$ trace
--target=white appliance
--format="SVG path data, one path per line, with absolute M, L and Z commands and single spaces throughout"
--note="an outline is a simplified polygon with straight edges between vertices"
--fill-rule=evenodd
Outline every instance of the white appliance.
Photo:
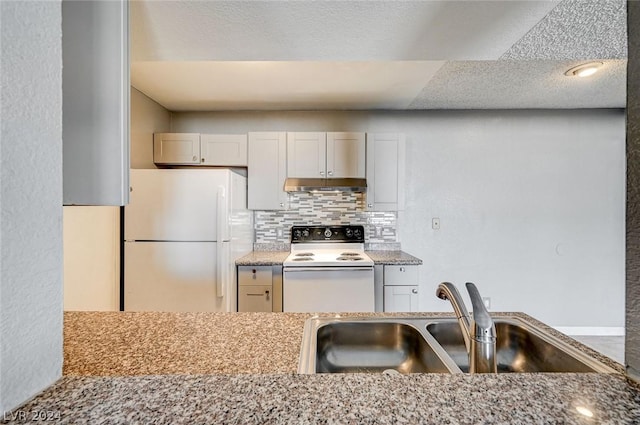
M 364 252 L 364 226 L 293 226 L 291 238 L 291 252 L 283 264 L 283 312 L 375 312 L 374 263 Z
M 236 311 L 235 259 L 251 251 L 253 238 L 252 214 L 247 209 L 246 178 L 229 169 L 132 169 L 130 175 L 130 202 L 124 209 L 124 306 L 126 311 Z

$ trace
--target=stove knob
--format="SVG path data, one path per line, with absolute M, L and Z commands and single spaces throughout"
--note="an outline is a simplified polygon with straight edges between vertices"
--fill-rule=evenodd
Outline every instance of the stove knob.
M 359 239 L 362 238 L 362 233 L 360 229 L 355 229 L 354 232 L 355 237 Z
M 294 235 L 294 239 L 300 239 L 302 234 L 302 233 L 298 228 L 296 231 L 295 229 Z
M 332 236 L 332 232 L 328 227 L 326 230 L 325 228 L 324 235 L 326 238 L 330 238 Z
M 345 233 L 348 238 L 354 237 L 353 236 L 353 230 L 350 228 L 346 228 L 346 229 Z
M 302 233 L 302 234 L 305 238 L 309 237 L 310 233 L 309 229 L 305 229 Z

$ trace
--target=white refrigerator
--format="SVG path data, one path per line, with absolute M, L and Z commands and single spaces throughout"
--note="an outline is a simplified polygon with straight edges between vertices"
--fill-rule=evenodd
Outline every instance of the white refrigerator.
M 173 311 L 177 312 L 200 311 L 228 312 L 237 310 L 235 259 L 251 251 L 253 240 L 253 223 L 251 211 L 247 210 L 247 182 L 245 177 L 229 169 L 132 169 L 130 173 L 130 202 L 124 209 L 124 311 Z

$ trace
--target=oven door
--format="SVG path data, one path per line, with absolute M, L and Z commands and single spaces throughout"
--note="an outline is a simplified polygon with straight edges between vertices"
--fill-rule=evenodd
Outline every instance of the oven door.
M 374 289 L 374 272 L 372 267 L 285 267 L 283 271 L 283 312 L 375 312 Z

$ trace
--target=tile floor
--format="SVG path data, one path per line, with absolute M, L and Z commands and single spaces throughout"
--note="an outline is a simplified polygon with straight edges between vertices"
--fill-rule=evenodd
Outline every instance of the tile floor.
M 624 336 L 570 336 L 570 337 L 584 344 L 622 364 L 624 364 Z

